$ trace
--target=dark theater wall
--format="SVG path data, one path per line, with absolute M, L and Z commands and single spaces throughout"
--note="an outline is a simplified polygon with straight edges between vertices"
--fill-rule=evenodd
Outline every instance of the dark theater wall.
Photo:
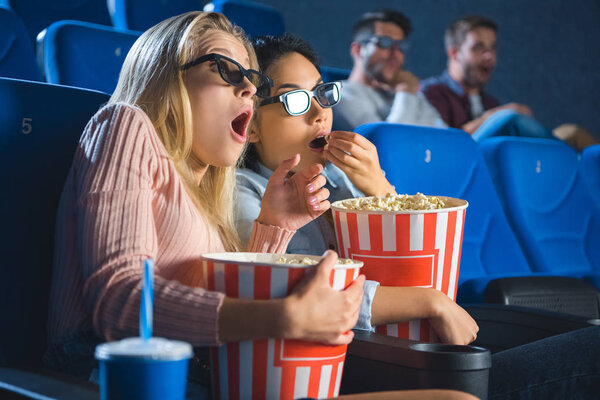
M 422 79 L 444 70 L 446 60 L 443 45 L 443 30 L 453 19 L 468 14 L 479 13 L 494 19 L 499 24 L 499 63 L 487 90 L 503 102 L 514 101 L 530 105 L 537 119 L 550 128 L 564 122 L 576 122 L 586 127 L 600 139 L 600 0 L 410 0 L 388 1 L 298 0 L 294 1 L 254 0 L 276 7 L 283 14 L 287 30 L 301 35 L 311 43 L 318 52 L 324 65 L 350 69 L 349 43 L 352 24 L 363 12 L 381 8 L 393 8 L 402 11 L 411 19 L 414 29 L 411 35 L 411 48 L 407 56 L 406 66 Z

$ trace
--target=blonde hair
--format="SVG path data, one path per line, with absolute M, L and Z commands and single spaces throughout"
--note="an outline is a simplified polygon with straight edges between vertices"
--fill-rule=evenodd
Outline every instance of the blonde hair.
M 193 166 L 204 165 L 192 153 L 192 115 L 190 103 L 184 83 L 181 66 L 199 56 L 195 43 L 201 38 L 212 31 L 223 31 L 230 34 L 241 42 L 248 53 L 250 68 L 258 69 L 255 53 L 251 45 L 241 28 L 234 26 L 221 14 L 195 11 L 176 16 L 161 22 L 143 33 L 133 45 L 126 58 L 122 68 L 117 86 L 109 103 L 122 102 L 140 107 L 147 114 L 197 207 L 211 225 L 218 230 L 225 247 L 229 251 L 240 250 L 240 240 L 235 226 L 234 213 L 235 166 L 227 167 L 217 167 L 209 165 L 199 185 L 194 182 Z

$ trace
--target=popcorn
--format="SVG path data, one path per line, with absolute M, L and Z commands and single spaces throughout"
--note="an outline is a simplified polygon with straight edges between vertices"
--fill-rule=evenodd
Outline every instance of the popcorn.
M 363 198 L 357 198 L 341 201 L 339 206 L 350 210 L 388 211 L 423 210 L 432 210 L 446 208 L 446 204 L 443 199 L 435 196 L 426 196 L 420 192 L 415 195 L 402 194 L 402 195 L 389 193 L 384 196 L 369 197 Z
M 295 258 L 291 258 L 287 259 L 286 257 L 280 256 L 274 263 L 281 264 L 289 264 L 312 265 L 316 265 L 319 261 L 308 257 L 304 257 L 301 259 Z M 337 264 L 343 264 L 348 265 L 353 263 L 353 260 L 349 259 L 338 259 Z

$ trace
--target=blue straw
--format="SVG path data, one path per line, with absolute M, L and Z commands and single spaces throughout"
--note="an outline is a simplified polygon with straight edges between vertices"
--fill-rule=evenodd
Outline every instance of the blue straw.
M 140 310 L 140 335 L 144 341 L 149 340 L 152 335 L 153 315 L 153 275 L 154 261 L 151 259 L 145 259 L 144 264 L 142 286 Z

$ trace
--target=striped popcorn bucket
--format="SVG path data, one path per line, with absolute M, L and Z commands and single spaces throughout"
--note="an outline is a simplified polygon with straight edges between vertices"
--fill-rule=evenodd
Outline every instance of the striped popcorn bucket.
M 349 210 L 341 206 L 341 200 L 332 204 L 336 235 L 340 256 L 364 262 L 364 266 L 361 271 L 367 279 L 377 281 L 384 286 L 406 286 L 432 288 L 439 290 L 455 301 L 459 273 L 460 259 L 465 213 L 468 203 L 464 200 L 438 196 L 446 202 L 448 208 L 433 210 L 379 211 Z M 439 341 L 427 320 L 413 320 L 408 322 L 376 326 L 376 332 L 413 340 L 432 342 Z
M 210 350 L 212 377 L 213 399 L 291 399 L 303 397 L 324 398 L 338 396 L 347 346 L 331 346 L 307 341 L 280 339 L 267 339 L 229 343 Z M 216 253 L 202 255 L 204 285 L 207 290 L 224 292 L 230 298 L 265 300 L 286 297 L 314 265 L 290 264 L 278 262 L 281 258 L 300 260 L 306 258 L 317 261 L 322 257 L 290 254 L 283 255 L 259 253 Z M 340 263 L 335 266 L 330 277 L 330 283 L 334 290 L 343 290 L 358 276 L 363 263 L 354 261 L 347 264 Z

